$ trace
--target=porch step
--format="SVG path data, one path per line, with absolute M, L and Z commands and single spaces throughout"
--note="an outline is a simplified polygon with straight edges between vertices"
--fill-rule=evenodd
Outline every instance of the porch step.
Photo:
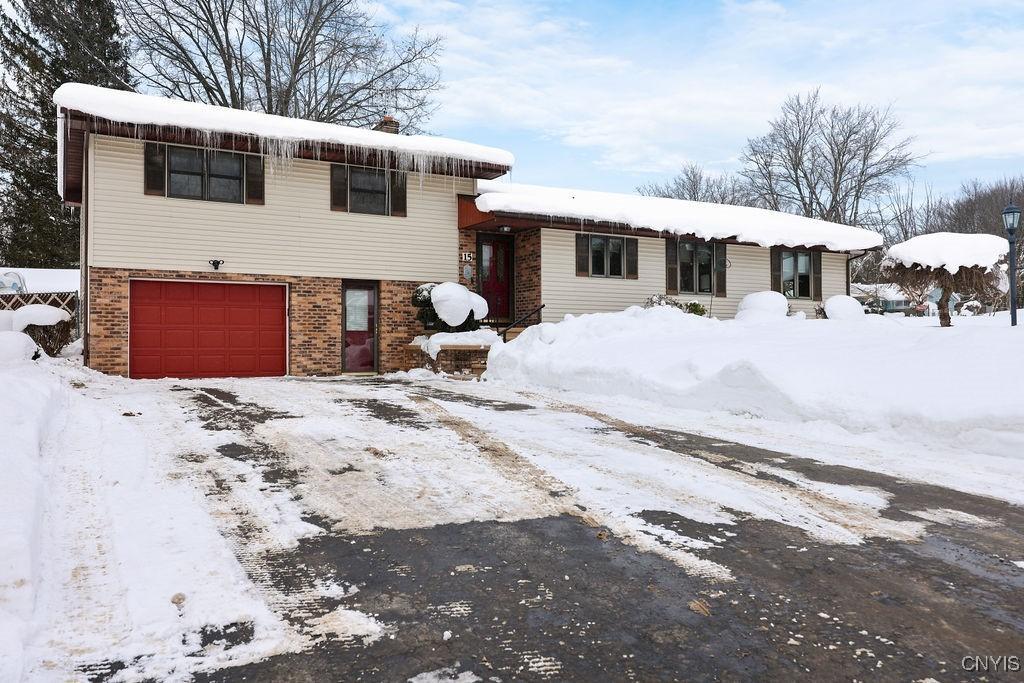
M 510 342 L 520 335 L 526 328 L 526 326 L 518 326 L 509 329 L 506 334 L 506 341 Z

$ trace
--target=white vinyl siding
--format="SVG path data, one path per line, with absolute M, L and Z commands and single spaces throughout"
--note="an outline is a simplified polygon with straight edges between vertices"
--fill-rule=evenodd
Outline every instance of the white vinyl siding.
M 376 280 L 441 281 L 458 278 L 457 195 L 474 193 L 474 180 L 442 176 L 408 174 L 407 217 L 395 217 L 331 211 L 330 204 L 330 163 L 307 160 L 266 160 L 265 205 L 227 204 L 152 196 L 143 194 L 143 142 L 130 139 L 92 135 L 88 152 L 89 262 L 90 266 L 176 270 L 210 270 L 209 259 L 224 259 L 224 272 L 334 277 Z
M 562 320 L 566 314 L 580 314 L 622 310 L 630 306 L 642 304 L 645 299 L 655 293 L 665 293 L 664 241 L 659 238 L 638 237 L 638 279 L 591 277 L 577 277 L 575 267 L 575 231 L 556 229 L 541 229 L 541 296 L 545 307 L 542 312 L 543 322 L 556 322 Z
M 662 238 L 638 238 L 639 279 L 633 280 L 576 277 L 575 272 L 575 231 L 544 228 L 541 232 L 542 256 L 542 300 L 546 305 L 542 315 L 545 322 L 557 322 L 567 315 L 621 310 L 641 303 L 653 293 L 665 293 L 665 244 Z M 734 318 L 739 303 L 745 295 L 771 289 L 770 250 L 762 247 L 730 244 L 726 246 L 729 265 L 726 276 L 726 297 L 716 297 L 706 294 L 681 293 L 673 297 L 682 302 L 698 301 L 707 308 L 712 316 L 722 319 Z M 822 301 L 833 295 L 846 293 L 846 254 L 822 253 Z M 820 302 L 812 300 L 790 300 L 792 312 L 804 311 L 809 317 L 815 316 L 815 308 Z

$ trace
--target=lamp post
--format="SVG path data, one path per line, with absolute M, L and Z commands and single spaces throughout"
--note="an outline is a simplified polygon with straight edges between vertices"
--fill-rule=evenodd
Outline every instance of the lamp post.
M 1022 210 L 1012 202 L 1002 212 L 1003 223 L 1008 235 L 1009 245 L 1009 284 L 1010 310 L 1011 326 L 1017 326 L 1017 281 L 1016 232 Z

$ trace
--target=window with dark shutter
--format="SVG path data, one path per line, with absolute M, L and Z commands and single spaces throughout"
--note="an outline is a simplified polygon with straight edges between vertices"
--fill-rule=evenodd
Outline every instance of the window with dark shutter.
M 583 234 L 577 234 L 575 246 L 576 262 L 576 275 L 579 277 L 587 277 L 590 273 L 589 269 L 590 251 L 590 240 L 589 235 Z
M 331 209 L 338 211 L 348 211 L 348 167 L 340 164 L 332 164 L 331 168 L 330 183 L 330 195 Z
M 635 238 L 625 238 L 625 279 L 638 279 L 638 240 Z
M 407 173 L 399 171 L 389 171 L 390 179 L 390 215 L 403 217 L 407 215 Z
M 206 199 L 213 201 L 240 203 L 244 202 L 243 188 L 244 168 L 244 155 L 229 152 L 209 151 L 207 158 Z
M 811 259 L 812 285 L 811 292 L 813 300 L 818 301 L 822 301 L 822 252 L 815 251 L 810 253 Z
M 173 147 L 168 147 L 168 184 L 167 193 L 168 197 L 191 199 L 204 199 L 205 155 L 203 150 L 189 147 Z
M 679 293 L 679 274 L 678 251 L 678 242 L 677 238 L 673 236 L 665 239 L 666 252 L 665 257 L 666 279 L 666 293 L 672 295 Z
M 771 247 L 770 253 L 771 290 L 782 293 L 782 267 L 781 263 L 782 257 L 782 250 L 777 247 Z
M 148 195 L 165 196 L 166 170 L 166 148 L 163 144 L 147 142 L 145 146 L 144 157 L 144 192 Z
M 727 288 L 726 284 L 727 278 L 728 261 L 726 253 L 726 244 L 722 243 L 714 243 L 714 268 L 715 278 L 714 295 L 717 297 L 727 297 Z
M 256 155 L 245 155 L 245 171 L 246 203 L 253 204 L 264 204 L 264 189 L 265 185 L 264 176 L 264 160 L 262 156 Z

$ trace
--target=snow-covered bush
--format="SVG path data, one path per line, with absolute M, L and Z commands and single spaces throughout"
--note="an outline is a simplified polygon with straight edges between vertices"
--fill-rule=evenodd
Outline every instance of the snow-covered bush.
M 825 301 L 824 306 L 824 310 L 828 319 L 836 320 L 855 319 L 863 318 L 864 314 L 864 307 L 854 298 L 847 295 L 834 295 Z
M 32 304 L 10 311 L 0 311 L 0 330 L 19 332 L 25 332 L 47 355 L 55 356 L 75 338 L 75 327 L 69 312 L 58 307 L 42 304 Z
M 736 320 L 752 322 L 767 322 L 785 319 L 789 312 L 789 302 L 783 294 L 773 291 L 761 291 L 746 295 L 740 302 L 737 309 Z
M 667 306 L 679 309 L 694 315 L 703 316 L 707 315 L 707 309 L 698 301 L 694 300 L 684 303 L 672 297 L 662 294 L 653 294 L 646 299 L 642 305 L 643 308 L 648 309 L 661 306 Z
M 18 364 L 37 357 L 38 347 L 31 337 L 21 331 L 0 331 L 0 366 Z
M 416 317 L 427 329 L 443 332 L 465 332 L 479 329 L 481 320 L 487 316 L 488 308 L 487 301 L 460 284 L 452 282 L 438 284 L 430 283 L 419 286 L 413 295 L 412 302 L 418 309 Z

